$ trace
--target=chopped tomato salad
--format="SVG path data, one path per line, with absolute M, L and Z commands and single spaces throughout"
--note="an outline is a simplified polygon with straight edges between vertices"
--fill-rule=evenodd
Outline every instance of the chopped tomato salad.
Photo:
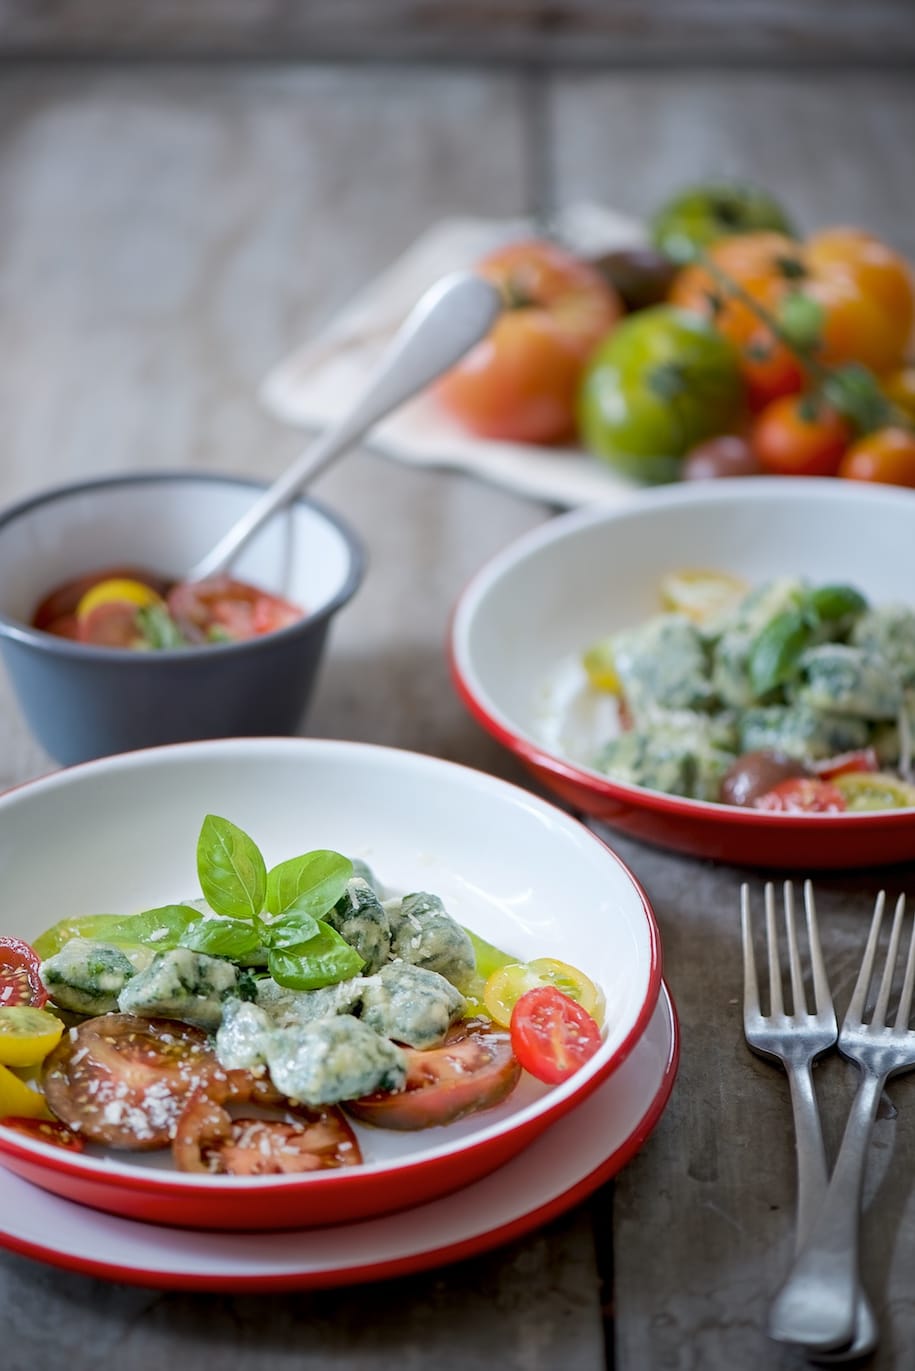
M 35 609 L 32 625 L 55 635 L 92 645 L 135 650 L 156 650 L 245 641 L 286 627 L 303 619 L 305 611 L 283 598 L 222 574 L 200 582 L 172 582 L 160 575 L 135 567 L 114 567 L 76 577 L 53 589 Z

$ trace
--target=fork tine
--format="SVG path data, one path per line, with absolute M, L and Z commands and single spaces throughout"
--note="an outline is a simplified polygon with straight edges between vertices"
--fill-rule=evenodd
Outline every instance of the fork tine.
M 806 997 L 797 939 L 793 883 L 787 879 L 784 883 L 784 910 L 789 962 L 793 1009 L 795 1015 L 807 1012 Z
M 872 1018 L 872 1023 L 879 1026 L 886 1023 L 888 1005 L 893 983 L 899 946 L 904 908 L 904 901 L 901 897 L 897 902 L 894 914 L 882 977 Z
M 846 1022 L 862 1022 L 864 1008 L 873 970 L 875 955 L 885 903 L 885 891 L 880 891 L 876 899 L 873 917 L 859 973 L 846 1014 Z
M 781 972 L 778 951 L 778 939 L 775 912 L 774 891 L 772 883 L 768 882 L 765 887 L 765 907 L 768 959 L 770 987 L 770 1015 L 781 1016 L 784 1011 L 783 1006 Z
M 753 944 L 749 894 L 749 886 L 745 882 L 741 887 L 741 919 L 744 965 L 744 1016 L 758 1016 L 760 1011 L 758 985 Z
M 820 941 L 817 914 L 812 883 L 809 879 L 804 882 L 804 896 L 809 949 L 816 1011 L 821 1014 L 833 1012 L 833 1003 Z
M 896 1030 L 904 1030 L 908 1028 L 911 1011 L 913 992 L 915 985 L 915 922 L 913 922 L 903 984 L 895 1024 Z M 901 894 L 897 905 L 897 910 L 904 908 L 905 897 Z

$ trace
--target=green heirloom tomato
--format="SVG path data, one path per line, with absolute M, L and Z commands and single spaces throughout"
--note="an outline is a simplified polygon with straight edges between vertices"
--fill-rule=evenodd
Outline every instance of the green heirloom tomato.
M 729 430 L 741 411 L 744 395 L 737 354 L 732 345 L 701 317 L 663 304 L 631 315 L 601 344 L 588 365 L 580 394 L 579 425 L 583 442 L 593 452 L 638 480 L 655 483 L 677 479 L 684 454 L 703 438 Z
M 761 230 L 772 230 L 793 236 L 793 230 L 781 206 L 765 190 L 742 183 L 715 183 L 687 188 L 665 203 L 653 217 L 650 225 L 653 244 L 674 261 L 681 264 L 694 260 L 698 251 L 724 237 Z

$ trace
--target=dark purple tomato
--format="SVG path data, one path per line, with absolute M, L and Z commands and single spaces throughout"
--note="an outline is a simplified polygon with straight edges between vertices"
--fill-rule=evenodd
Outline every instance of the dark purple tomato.
M 757 798 L 768 793 L 784 781 L 794 778 L 807 776 L 809 772 L 803 763 L 796 758 L 772 751 L 756 751 L 739 756 L 722 778 L 720 797 L 723 803 L 752 808 Z
M 683 480 L 701 480 L 762 474 L 762 468 L 748 440 L 736 434 L 726 434 L 705 440 L 691 449 L 684 458 L 681 474 Z
M 664 301 L 678 268 L 670 259 L 660 252 L 648 247 L 637 247 L 609 252 L 593 260 L 593 264 L 616 290 L 629 310 L 638 310 Z

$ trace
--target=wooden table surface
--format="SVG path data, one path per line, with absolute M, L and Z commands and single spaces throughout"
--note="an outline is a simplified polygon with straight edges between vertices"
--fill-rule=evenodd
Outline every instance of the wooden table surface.
M 510 214 L 588 197 L 642 214 L 678 183 L 712 174 L 746 174 L 780 192 L 805 226 L 843 220 L 866 224 L 915 256 L 911 169 L 915 89 L 905 73 L 573 73 L 535 78 L 496 69 L 62 65 L 2 70 L 0 97 L 0 501 L 90 473 L 187 465 L 272 476 L 302 442 L 259 410 L 255 389 L 265 372 L 437 218 L 454 213 Z M 746 1052 L 739 1023 L 738 885 L 749 873 L 666 854 L 620 837 L 614 844 L 647 888 L 662 928 L 666 973 L 683 1021 L 683 1063 L 671 1103 L 651 1141 L 610 1187 L 541 1231 L 480 1258 L 394 1282 L 315 1293 L 245 1297 L 168 1293 L 104 1283 L 0 1253 L 1 1365 L 9 1371 L 94 1371 L 109 1362 L 143 1371 L 200 1363 L 215 1371 L 279 1371 L 288 1366 L 508 1371 L 793 1368 L 803 1360 L 765 1340 L 764 1308 L 790 1257 L 794 1177 L 790 1112 L 783 1076 Z M 310 733 L 393 744 L 460 760 L 527 785 L 524 775 L 465 715 L 448 682 L 443 651 L 447 614 L 466 578 L 490 555 L 553 511 L 459 474 L 422 472 L 360 452 L 320 482 L 319 495 L 346 512 L 369 546 L 370 576 L 338 623 L 308 725 Z M 915 1081 L 900 1079 L 881 1108 L 868 1170 L 863 1269 L 884 1331 L 876 1368 L 913 1366 L 915 1235 Z M 827 956 L 840 1006 L 847 996 L 872 897 L 881 884 L 915 893 L 915 866 L 817 879 Z M 52 768 L 27 733 L 4 680 L 0 685 L 0 788 Z M 828 1144 L 834 1150 L 853 1086 L 851 1071 L 830 1060 L 817 1074 Z

